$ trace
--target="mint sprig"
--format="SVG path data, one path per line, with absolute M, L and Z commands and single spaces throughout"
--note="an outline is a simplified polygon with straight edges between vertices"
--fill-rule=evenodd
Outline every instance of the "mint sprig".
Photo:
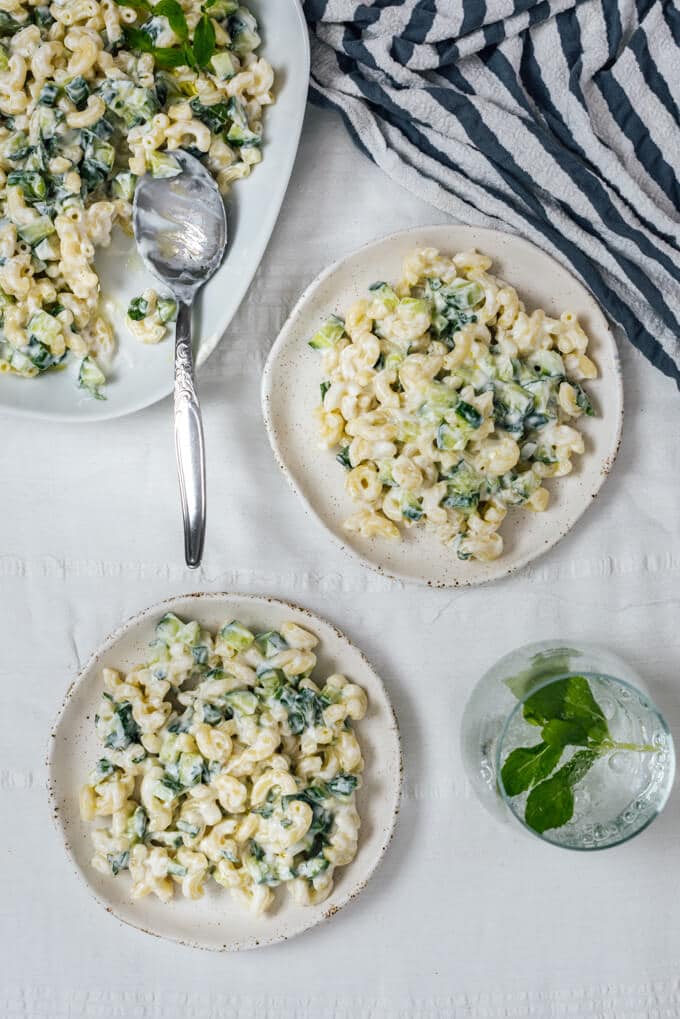
M 160 0 L 153 9 L 154 16 L 162 16 L 166 17 L 171 29 L 182 42 L 188 39 L 189 31 L 184 12 L 177 0 Z
M 604 713 L 594 697 L 588 680 L 582 676 L 572 676 L 546 684 L 525 700 L 522 715 L 528 723 L 541 729 L 541 742 L 529 747 L 519 747 L 510 753 L 502 766 L 500 778 L 506 795 L 513 797 L 530 789 L 525 806 L 525 823 L 540 834 L 549 829 L 561 827 L 574 817 L 574 788 L 585 776 L 600 756 L 614 750 L 649 752 L 657 751 L 655 746 L 623 743 L 612 740 Z M 555 772 L 567 747 L 580 747 L 569 760 Z
M 208 64 L 215 50 L 216 42 L 216 36 L 213 22 L 208 14 L 203 13 L 197 25 L 194 33 L 193 46 L 194 55 L 197 63 L 200 68 L 205 68 Z
M 127 46 L 133 51 L 152 54 L 156 65 L 164 70 L 185 66 L 195 69 L 207 67 L 216 49 L 216 32 L 211 18 L 207 13 L 202 14 L 194 32 L 193 42 L 189 42 L 189 30 L 184 12 L 177 0 L 161 0 L 153 7 L 145 0 L 114 0 L 118 5 L 131 7 L 140 13 L 166 17 L 171 28 L 180 41 L 180 46 L 164 47 L 157 47 L 152 36 L 144 27 L 126 26 L 124 32 Z

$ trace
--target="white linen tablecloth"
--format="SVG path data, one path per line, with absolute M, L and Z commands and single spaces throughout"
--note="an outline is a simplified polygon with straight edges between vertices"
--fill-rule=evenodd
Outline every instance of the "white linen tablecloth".
M 84 427 L 1 417 L 0 666 L 0 803 L 2 822 L 0 881 L 0 1014 L 7 1019 L 219 1019 L 440 1019 L 447 1016 L 626 1019 L 680 1015 L 679 796 L 674 794 L 663 816 L 643 835 L 619 849 L 589 855 L 564 853 L 493 821 L 470 793 L 461 768 L 458 733 L 462 709 L 475 679 L 501 654 L 522 642 L 556 635 L 608 642 L 644 674 L 676 734 L 680 735 L 679 544 L 680 400 L 676 389 L 627 344 L 623 350 L 627 410 L 623 447 L 611 477 L 585 518 L 555 549 L 515 577 L 482 588 L 449 592 L 412 588 L 381 578 L 343 555 L 304 512 L 273 461 L 260 415 L 259 376 L 271 343 L 303 287 L 330 261 L 389 231 L 445 219 L 391 182 L 356 150 L 335 115 L 309 108 L 297 164 L 277 228 L 248 296 L 218 350 L 200 372 L 209 472 L 209 520 L 204 567 L 196 574 L 183 569 L 170 400 L 126 419 Z M 329 923 L 280 946 L 232 956 L 199 952 L 154 939 L 118 923 L 96 904 L 71 872 L 48 814 L 43 763 L 51 722 L 70 680 L 104 635 L 133 613 L 163 597 L 198 589 L 268 593 L 297 601 L 337 623 L 370 657 L 389 688 L 400 722 L 405 754 L 405 798 L 395 841 L 366 891 Z

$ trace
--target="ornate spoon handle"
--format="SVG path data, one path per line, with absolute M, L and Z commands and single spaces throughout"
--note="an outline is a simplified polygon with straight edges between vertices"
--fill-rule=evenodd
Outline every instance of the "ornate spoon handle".
M 203 432 L 200 408 L 195 385 L 191 330 L 191 305 L 179 300 L 176 326 L 174 407 L 175 417 L 175 442 L 184 525 L 186 565 L 193 569 L 200 565 L 204 545 L 206 514 L 205 458 Z

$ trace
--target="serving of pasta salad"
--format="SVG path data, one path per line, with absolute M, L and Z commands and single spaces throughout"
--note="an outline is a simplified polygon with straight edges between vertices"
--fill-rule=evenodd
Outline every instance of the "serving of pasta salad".
M 522 505 L 532 511 L 545 511 L 550 498 L 543 481 L 572 471 L 572 457 L 584 452 L 584 438 L 576 426 L 578 417 L 595 413 L 581 382 L 597 377 L 596 366 L 586 353 L 589 340 L 574 314 L 566 311 L 554 319 L 539 308 L 528 312 L 512 286 L 490 274 L 492 258 L 472 250 L 447 257 L 431 247 L 412 251 L 404 260 L 402 278 L 395 286 L 379 281 L 341 317 L 331 316 L 308 342 L 322 357 L 321 403 L 315 412 L 321 448 L 333 450 L 346 475 L 346 489 L 358 508 L 345 522 L 345 528 L 362 536 L 400 540 L 403 529 L 424 524 L 462 559 L 493 560 L 504 551 L 499 529 L 510 507 Z
M 5 0 L 0 17 L 0 370 L 28 378 L 62 367 L 69 355 L 79 360 L 78 385 L 98 398 L 114 348 L 114 332 L 100 305 L 100 284 L 94 264 L 95 248 L 108 245 L 115 223 L 128 231 L 136 179 L 146 173 L 168 178 L 182 172 L 171 152 L 182 147 L 202 160 L 225 194 L 234 180 L 247 176 L 261 159 L 262 109 L 272 101 L 273 68 L 256 53 L 261 42 L 255 17 L 233 0 L 55 0 L 50 4 Z M 125 321 L 141 342 L 158 343 L 175 313 L 174 303 L 150 290 L 131 301 Z
M 104 693 L 94 722 L 103 753 L 79 794 L 82 819 L 107 818 L 105 826 L 93 830 L 94 867 L 109 875 L 130 874 L 134 900 L 152 894 L 168 902 L 177 886 L 188 898 L 199 899 L 209 878 L 230 890 L 236 901 L 258 915 L 272 906 L 276 886 L 285 883 L 297 903 L 309 906 L 323 901 L 332 891 L 335 868 L 350 863 L 356 853 L 360 822 L 354 795 L 360 785 L 364 759 L 352 725 L 364 716 L 368 703 L 363 689 L 338 673 L 315 681 L 317 637 L 294 622 L 283 623 L 278 631 L 257 632 L 232 619 L 215 635 L 169 612 L 159 621 L 146 663 L 123 675 L 110 668 L 103 669 Z

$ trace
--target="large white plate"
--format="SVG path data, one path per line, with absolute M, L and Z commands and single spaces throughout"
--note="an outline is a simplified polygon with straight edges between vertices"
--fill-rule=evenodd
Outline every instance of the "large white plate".
M 51 736 L 48 756 L 49 792 L 53 815 L 72 864 L 95 898 L 120 920 L 149 933 L 196 947 L 215 950 L 248 949 L 284 940 L 329 918 L 363 889 L 390 842 L 399 808 L 402 766 L 397 723 L 383 684 L 360 651 L 335 627 L 306 610 L 274 599 L 230 594 L 193 594 L 172 599 L 141 612 L 115 632 L 99 647 L 69 690 Z M 288 619 L 310 628 L 320 639 L 318 654 L 320 675 L 341 672 L 367 690 L 369 710 L 356 729 L 365 760 L 364 783 L 358 794 L 358 808 L 362 822 L 357 856 L 349 865 L 337 869 L 335 886 L 329 899 L 315 907 L 297 906 L 284 888 L 278 890 L 274 910 L 257 918 L 242 910 L 224 889 L 209 881 L 204 898 L 194 902 L 177 895 L 169 905 L 151 896 L 135 902 L 129 897 L 130 883 L 126 873 L 117 878 L 98 873 L 90 864 L 92 854 L 91 825 L 79 819 L 78 790 L 102 751 L 92 721 L 102 694 L 101 669 L 106 666 L 126 670 L 144 660 L 157 621 L 168 610 L 215 630 L 234 617 L 259 630 L 275 628 Z
M 558 263 L 529 242 L 509 234 L 463 226 L 438 225 L 401 232 L 369 244 L 326 269 L 304 292 L 275 342 L 265 366 L 262 391 L 263 414 L 276 460 L 308 510 L 322 523 L 341 546 L 369 566 L 391 577 L 442 587 L 477 584 L 498 578 L 527 564 L 555 544 L 577 521 L 599 490 L 614 461 L 620 441 L 623 410 L 623 394 L 618 352 L 605 317 L 587 290 Z M 568 309 L 576 313 L 592 341 L 588 349 L 598 366 L 601 378 L 587 385 L 599 416 L 579 419 L 579 427 L 586 437 L 586 454 L 576 458 L 573 474 L 548 483 L 552 501 L 546 513 L 531 513 L 520 508 L 511 511 L 502 526 L 505 549 L 501 558 L 489 563 L 463 561 L 422 528 L 411 528 L 400 543 L 346 533 L 342 523 L 356 508 L 344 489 L 344 470 L 336 463 L 334 453 L 318 450 L 313 410 L 319 404 L 320 362 L 318 354 L 308 347 L 308 339 L 330 313 L 340 314 L 377 279 L 399 280 L 403 257 L 414 248 L 433 246 L 446 253 L 477 248 L 495 259 L 491 272 L 514 284 L 529 310 L 539 306 L 555 316 Z
M 263 160 L 246 179 L 235 182 L 227 199 L 229 242 L 223 265 L 199 296 L 194 321 L 195 346 L 199 366 L 213 352 L 239 306 L 259 264 L 273 230 L 289 180 L 297 150 L 306 103 L 309 74 L 309 39 L 299 0 L 247 0 L 262 26 L 262 55 L 275 67 L 275 103 L 264 110 L 264 137 Z M 97 251 L 96 260 L 106 309 L 114 325 L 118 348 L 105 389 L 106 401 L 93 400 L 76 388 L 76 362 L 63 372 L 50 373 L 28 380 L 6 374 L 0 375 L 0 410 L 30 416 L 84 422 L 121 416 L 148 406 L 171 393 L 173 382 L 173 345 L 170 336 L 158 346 L 146 346 L 130 335 L 123 321 L 129 299 L 156 282 L 138 257 L 133 240 L 116 230 L 110 248 Z

